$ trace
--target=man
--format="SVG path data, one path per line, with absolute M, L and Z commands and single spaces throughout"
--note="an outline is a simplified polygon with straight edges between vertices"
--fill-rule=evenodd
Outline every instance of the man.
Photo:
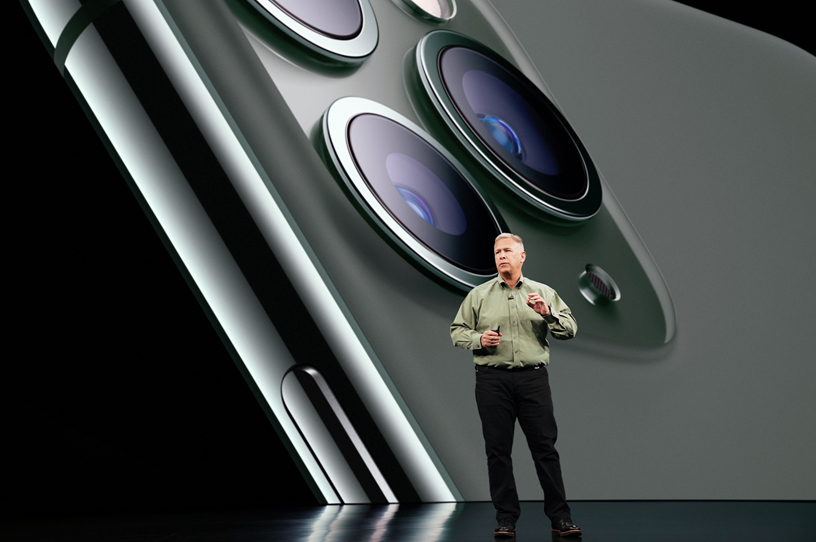
M 464 300 L 450 329 L 453 345 L 473 351 L 476 373 L 476 399 L 485 439 L 491 497 L 496 511 L 497 525 L 494 536 L 513 537 L 520 509 L 512 468 L 511 454 L 515 424 L 518 420 L 530 448 L 545 497 L 544 511 L 552 523 L 553 532 L 563 536 L 581 536 L 581 530 L 572 523 L 570 509 L 566 501 L 558 454 L 554 446 L 557 434 L 546 366 L 549 362 L 549 345 L 546 339 L 548 330 L 556 339 L 570 339 L 576 334 L 577 325 L 569 308 L 550 287 L 523 277 L 521 270 L 526 257 L 522 239 L 516 235 L 503 233 L 496 238 L 494 245 L 495 261 L 499 276 L 473 289 Z

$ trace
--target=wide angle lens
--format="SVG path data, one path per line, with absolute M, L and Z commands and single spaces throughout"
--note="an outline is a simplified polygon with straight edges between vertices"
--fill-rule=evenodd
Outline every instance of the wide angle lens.
M 362 27 L 362 14 L 358 0 L 269 0 L 294 18 L 315 31 L 330 37 L 340 39 L 350 39 L 359 33 Z
M 346 64 L 356 64 L 365 60 L 376 48 L 378 41 L 378 31 L 375 16 L 369 0 L 246 0 L 268 20 L 290 37 L 310 51 L 328 59 Z
M 472 287 L 497 273 L 490 249 L 496 236 L 505 229 L 498 214 L 469 176 L 447 151 L 404 117 L 374 102 L 357 98 L 343 98 L 331 106 L 324 117 L 324 134 L 328 149 L 344 180 L 354 195 L 387 236 L 398 239 L 407 250 L 407 254 L 446 279 L 463 287 Z
M 423 18 L 436 22 L 447 22 L 455 16 L 457 10 L 455 0 L 402 0 L 407 5 Z
M 423 37 L 417 48 L 419 75 L 431 100 L 455 135 L 476 158 L 499 180 L 524 199 L 553 215 L 575 221 L 583 220 L 595 214 L 601 204 L 601 189 L 597 172 L 580 140 L 556 106 L 515 67 L 487 47 L 462 35 L 447 31 L 434 31 Z

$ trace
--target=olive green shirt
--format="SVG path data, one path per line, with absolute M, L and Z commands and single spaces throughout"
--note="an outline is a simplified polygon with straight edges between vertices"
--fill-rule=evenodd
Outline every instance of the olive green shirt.
M 521 277 L 512 291 L 499 276 L 474 288 L 465 298 L 450 328 L 451 337 L 455 346 L 474 351 L 474 362 L 478 365 L 512 368 L 549 363 L 549 344 L 546 338 L 548 329 L 556 340 L 573 338 L 577 330 L 577 324 L 569 308 L 552 288 L 540 283 Z M 550 308 L 551 314 L 543 318 L 525 303 L 529 293 L 538 293 Z M 500 324 L 502 336 L 500 344 L 494 347 L 482 347 L 481 336 L 486 330 L 496 330 Z

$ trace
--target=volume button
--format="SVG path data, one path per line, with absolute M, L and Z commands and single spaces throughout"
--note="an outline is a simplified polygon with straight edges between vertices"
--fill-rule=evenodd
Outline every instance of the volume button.
M 299 365 L 289 370 L 283 378 L 281 392 L 285 408 L 329 480 L 344 503 L 376 503 L 397 502 L 396 497 L 322 374 L 314 367 Z

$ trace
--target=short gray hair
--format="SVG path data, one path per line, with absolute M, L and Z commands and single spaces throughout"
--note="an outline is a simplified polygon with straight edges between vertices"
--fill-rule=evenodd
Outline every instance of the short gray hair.
M 494 241 L 494 248 L 496 244 L 500 239 L 508 238 L 512 239 L 518 243 L 521 248 L 521 252 L 524 252 L 524 246 L 522 238 L 520 236 L 510 233 L 502 233 L 496 237 Z

